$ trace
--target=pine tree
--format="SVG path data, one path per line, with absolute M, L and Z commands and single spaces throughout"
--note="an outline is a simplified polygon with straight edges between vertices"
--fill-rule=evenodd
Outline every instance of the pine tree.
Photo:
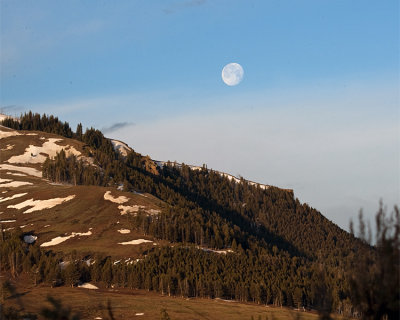
M 82 141 L 83 132 L 82 128 L 82 124 L 80 122 L 77 126 L 76 133 L 76 138 L 80 141 Z

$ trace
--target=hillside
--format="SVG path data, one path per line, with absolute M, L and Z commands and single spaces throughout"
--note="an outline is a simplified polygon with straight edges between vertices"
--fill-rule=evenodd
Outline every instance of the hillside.
M 133 231 L 128 233 L 132 228 L 128 217 L 130 213 L 141 211 L 151 214 L 157 214 L 161 211 L 162 202 L 149 194 L 121 192 L 115 188 L 111 188 L 91 186 L 77 186 L 59 183 L 54 183 L 42 178 L 42 166 L 47 157 L 53 157 L 62 149 L 66 150 L 66 154 L 73 154 L 84 160 L 88 165 L 92 165 L 93 159 L 84 156 L 84 146 L 82 142 L 42 132 L 19 132 L 1 127 L 0 135 L 2 144 L 0 163 L 1 182 L 0 187 L 1 192 L 0 205 L 1 218 L 0 222 L 5 230 L 11 230 L 20 227 L 28 238 L 31 233 L 39 246 L 66 252 L 73 250 L 85 252 L 97 252 L 106 254 L 112 252 L 112 256 L 133 256 L 132 248 L 117 244 L 130 241 L 138 235 Z
M 40 272 L 33 282 L 51 285 L 74 285 L 89 281 L 101 288 L 110 287 L 148 289 L 164 294 L 188 297 L 232 299 L 247 302 L 319 309 L 326 305 L 326 298 L 334 311 L 351 313 L 348 297 L 348 285 L 345 274 L 354 256 L 370 249 L 324 217 L 321 213 L 296 199 L 293 191 L 235 178 L 231 175 L 202 167 L 155 161 L 136 152 L 120 141 L 107 139 L 101 132 L 92 128 L 83 132 L 81 124 L 74 133 L 68 125 L 51 116 L 42 116 L 29 113 L 17 120 L 5 119 L 0 128 L 1 155 L 0 162 L 0 205 L 2 232 L 1 258 L 5 261 L 2 272 L 10 272 L 15 277 L 24 272 Z

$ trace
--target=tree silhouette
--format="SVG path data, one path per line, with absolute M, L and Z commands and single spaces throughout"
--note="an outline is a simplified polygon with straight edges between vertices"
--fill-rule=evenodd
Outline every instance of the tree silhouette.
M 400 218 L 399 209 L 396 205 L 393 212 L 387 218 L 386 211 L 380 203 L 380 208 L 376 216 L 376 244 L 373 251 L 369 251 L 357 256 L 357 260 L 349 275 L 350 291 L 350 298 L 354 307 L 360 312 L 363 319 L 400 319 L 400 283 L 399 279 L 400 269 Z M 361 239 L 366 242 L 371 241 L 365 231 L 365 223 L 361 214 L 359 218 L 360 234 Z

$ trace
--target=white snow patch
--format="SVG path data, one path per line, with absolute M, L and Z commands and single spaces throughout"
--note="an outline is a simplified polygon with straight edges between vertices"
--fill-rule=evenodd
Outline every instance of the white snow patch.
M 84 283 L 80 285 L 77 286 L 80 288 L 82 288 L 94 290 L 98 289 L 98 287 L 92 284 L 88 283 Z
M 42 176 L 42 172 L 40 172 L 40 171 L 30 167 L 26 167 L 10 165 L 6 164 L 0 164 L 0 169 L 7 170 L 15 171 L 25 173 L 32 176 L 39 177 L 41 178 Z
M 219 254 L 224 254 L 226 255 L 227 253 L 231 253 L 234 252 L 230 249 L 224 250 L 216 250 L 205 248 L 197 247 L 200 249 L 206 252 L 213 252 Z
M 63 148 L 68 158 L 71 154 L 79 156 L 81 153 L 71 146 L 61 146 L 55 143 L 63 140 L 61 139 L 53 138 L 49 138 L 48 141 L 44 142 L 42 146 L 29 145 L 29 147 L 25 149 L 25 152 L 21 155 L 13 156 L 6 162 L 11 163 L 43 163 L 48 157 L 42 154 L 47 154 L 49 158 L 54 158 L 57 152 L 60 152 Z
M 19 181 L 11 181 L 13 182 L 5 183 L 0 184 L 0 188 L 9 187 L 19 187 L 25 185 L 31 185 L 33 184 L 29 182 Z
M 182 167 L 182 164 L 175 162 L 169 162 L 163 161 L 153 160 L 158 166 L 162 168 L 163 166 L 168 165 L 180 168 Z M 242 181 L 242 180 L 230 174 L 222 172 L 216 170 L 212 170 L 216 173 L 222 176 L 228 178 L 231 182 L 232 180 L 237 183 L 241 183 Z M 243 179 L 244 182 L 246 182 L 250 185 L 258 187 L 265 190 L 269 188 L 271 186 Z M 198 166 L 188 165 L 187 166 L 192 170 L 202 170 L 203 168 Z
M 4 179 L 0 178 L 0 182 L 1 184 L 7 182 L 14 181 L 11 179 Z
M 26 176 L 26 174 L 21 173 L 7 172 L 5 173 L 9 175 L 20 176 Z
M 104 199 L 112 202 L 115 203 L 121 204 L 126 202 L 130 200 L 128 198 L 124 196 L 120 196 L 116 198 L 115 198 L 111 195 L 111 191 L 107 191 L 104 195 Z
M 25 235 L 24 238 L 24 242 L 27 243 L 31 244 L 37 240 L 37 236 L 31 235 Z
M 70 263 L 70 261 L 62 261 L 58 263 L 60 264 L 59 265 L 61 269 L 65 269 Z
M 5 148 L 0 149 L 2 151 L 12 150 L 13 149 L 15 145 L 7 144 Z
M 121 229 L 117 231 L 122 234 L 127 234 L 131 232 L 131 230 L 127 229 Z
M 18 193 L 20 194 L 15 194 L 12 196 L 4 198 L 0 197 L 0 203 L 3 202 L 18 198 L 23 196 L 27 194 L 28 193 Z
M 126 156 L 127 156 L 128 152 L 132 151 L 132 149 L 126 144 L 120 141 L 116 140 L 111 140 L 111 142 L 115 151 L 118 151 L 121 155 Z
M 24 135 L 31 136 L 35 136 L 39 134 L 36 133 L 28 133 Z
M 57 245 L 71 238 L 78 236 L 88 236 L 92 234 L 92 233 L 93 232 L 89 231 L 85 233 L 78 233 L 72 232 L 71 235 L 67 236 L 59 236 L 55 238 L 54 238 L 48 242 L 43 243 L 39 246 L 43 247 L 47 247 Z
M 46 228 L 50 226 L 51 225 L 46 225 L 42 228 Z
M 75 195 L 72 195 L 65 198 L 58 198 L 43 200 L 36 200 L 30 199 L 16 205 L 10 205 L 6 208 L 10 208 L 21 209 L 28 206 L 33 207 L 23 212 L 25 213 L 29 213 L 40 210 L 52 208 L 64 202 L 69 201 L 75 198 Z
M 83 261 L 85 262 L 87 266 L 93 265 L 95 262 L 95 260 L 91 258 L 88 259 Z
M 154 209 L 149 209 L 145 211 L 147 212 L 147 213 L 151 215 L 156 215 L 160 213 L 162 211 Z
M 118 244 L 125 245 L 136 245 L 144 243 L 153 242 L 153 241 L 142 239 L 138 239 L 136 240 L 130 240 L 132 241 L 118 243 Z
M 145 207 L 146 206 L 136 205 L 129 206 L 119 205 L 118 208 L 119 209 L 121 210 L 121 215 L 124 215 L 130 213 L 136 213 L 140 210 L 138 209 L 144 209 Z
M 1 139 L 13 136 L 17 136 L 22 135 L 16 131 L 0 131 L 0 139 Z
M 16 220 L 0 220 L 0 223 L 11 223 L 16 222 Z
M 143 313 L 136 313 L 135 316 L 143 316 L 145 314 Z

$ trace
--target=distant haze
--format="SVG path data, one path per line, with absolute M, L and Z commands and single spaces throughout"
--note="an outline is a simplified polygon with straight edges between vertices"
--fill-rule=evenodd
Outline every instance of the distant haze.
M 220 112 L 212 112 L 210 106 L 201 113 L 194 113 L 173 117 L 164 116 L 154 121 L 144 121 L 134 126 L 124 128 L 110 135 L 124 141 L 141 153 L 148 154 L 158 160 L 174 160 L 196 165 L 207 164 L 209 168 L 220 170 L 258 182 L 294 189 L 296 197 L 321 211 L 325 216 L 347 230 L 350 218 L 356 221 L 360 208 L 373 225 L 380 199 L 391 209 L 400 202 L 399 172 L 399 135 L 397 101 L 394 89 L 382 89 L 378 92 L 361 91 L 355 88 L 348 90 L 336 90 L 322 97 L 305 98 L 303 92 L 288 99 L 247 97 L 243 100 L 229 101 Z M 380 110 L 373 107 L 379 104 Z

